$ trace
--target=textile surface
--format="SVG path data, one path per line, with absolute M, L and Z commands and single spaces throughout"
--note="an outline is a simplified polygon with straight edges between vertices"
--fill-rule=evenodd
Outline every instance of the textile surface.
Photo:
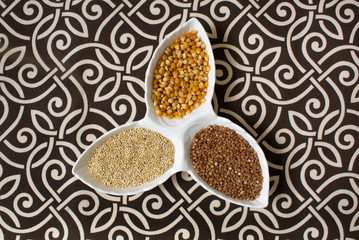
M 219 0 L 185 1 L 111 1 L 71 0 L 16 1 L 0 0 L 0 239 L 241 239 L 359 239 L 359 70 L 359 1 L 274 1 L 225 1 Z M 95 191 L 73 176 L 72 167 L 82 152 L 101 135 L 118 126 L 145 117 L 144 86 L 145 72 L 153 52 L 165 36 L 190 18 L 197 18 L 204 27 L 211 41 L 216 64 L 216 85 L 212 104 L 216 113 L 231 120 L 245 129 L 254 137 L 264 151 L 269 165 L 270 181 L 269 205 L 261 210 L 234 205 L 208 193 L 186 173 L 178 173 L 157 188 L 141 194 L 126 196 L 114 196 Z

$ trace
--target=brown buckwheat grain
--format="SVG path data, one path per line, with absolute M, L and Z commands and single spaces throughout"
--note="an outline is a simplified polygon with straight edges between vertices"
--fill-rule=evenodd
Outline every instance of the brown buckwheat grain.
M 262 171 L 260 165 L 257 154 L 254 150 L 244 138 L 231 129 L 223 126 L 212 125 L 197 132 L 192 142 L 191 155 L 195 171 L 212 187 L 217 190 L 222 192 L 227 195 L 234 198 L 248 200 L 253 200 L 259 197 L 263 181 Z

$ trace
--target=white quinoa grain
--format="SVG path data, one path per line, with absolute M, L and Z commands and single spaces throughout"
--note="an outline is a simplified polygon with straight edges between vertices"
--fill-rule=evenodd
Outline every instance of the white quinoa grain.
M 125 188 L 137 186 L 154 180 L 164 174 L 167 170 L 173 166 L 174 162 L 174 146 L 171 141 L 159 133 L 143 128 L 132 128 L 122 131 L 105 141 L 95 150 L 88 163 L 88 170 L 94 177 L 106 185 L 113 186 L 119 188 Z

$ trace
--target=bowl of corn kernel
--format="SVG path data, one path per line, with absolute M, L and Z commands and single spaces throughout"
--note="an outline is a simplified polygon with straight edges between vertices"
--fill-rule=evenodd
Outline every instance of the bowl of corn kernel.
M 215 63 L 210 41 L 205 30 L 198 20 L 193 18 L 174 31 L 163 39 L 155 51 L 149 64 L 146 74 L 146 84 L 145 93 L 147 112 L 147 116 L 155 121 L 168 126 L 178 126 L 190 121 L 196 121 L 203 116 L 203 112 L 213 112 L 211 102 L 213 96 L 215 83 Z

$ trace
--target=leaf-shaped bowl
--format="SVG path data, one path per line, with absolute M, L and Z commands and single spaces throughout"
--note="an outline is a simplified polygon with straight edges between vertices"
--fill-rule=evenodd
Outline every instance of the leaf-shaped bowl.
M 215 84 L 215 64 L 214 57 L 210 41 L 207 34 L 205 30 L 201 24 L 196 18 L 192 18 L 174 31 L 169 34 L 164 38 L 156 49 L 152 57 L 146 72 L 146 83 L 145 94 L 147 111 L 145 116 L 155 121 L 160 123 L 165 126 L 170 127 L 178 127 L 179 125 L 188 124 L 189 122 L 200 121 L 203 116 L 203 112 L 213 112 L 211 101 L 213 96 Z M 169 119 L 158 116 L 155 114 L 155 110 L 153 105 L 153 101 L 151 98 L 152 92 L 153 76 L 153 72 L 157 64 L 157 62 L 162 55 L 165 49 L 169 46 L 178 38 L 183 34 L 189 33 L 192 29 L 197 30 L 197 34 L 206 45 L 207 54 L 209 57 L 209 64 L 211 68 L 208 74 L 208 84 L 209 82 L 207 93 L 205 98 L 206 102 L 202 103 L 199 107 L 189 114 L 184 116 L 180 119 Z
M 266 207 L 268 203 L 269 183 L 269 174 L 267 162 L 266 158 L 262 150 L 258 144 L 252 136 L 241 127 L 224 117 L 217 116 L 213 120 L 198 122 L 194 123 L 191 127 L 186 130 L 184 141 L 184 153 L 185 161 L 187 162 L 186 166 L 189 167 L 185 170 L 192 176 L 192 178 L 196 181 L 205 189 L 213 194 L 233 203 L 238 204 L 243 206 L 261 208 Z M 261 192 L 259 197 L 252 201 L 244 200 L 230 197 L 217 190 L 213 188 L 197 174 L 193 167 L 192 158 L 191 160 L 190 153 L 193 139 L 195 134 L 202 129 L 210 125 L 215 125 L 227 127 L 231 129 L 236 131 L 236 133 L 242 136 L 252 147 L 256 151 L 261 168 L 262 172 L 263 180 Z
M 183 171 L 187 172 L 202 186 L 210 192 L 223 199 L 239 205 L 258 208 L 267 206 L 268 202 L 269 182 L 269 176 L 267 162 L 264 154 L 260 147 L 257 143 L 244 129 L 225 118 L 217 116 L 213 110 L 211 103 L 214 91 L 215 81 L 215 64 L 210 42 L 206 32 L 198 20 L 193 18 L 179 27 L 174 31 L 166 36 L 157 48 L 152 57 L 146 73 L 146 80 L 145 98 L 147 110 L 145 117 L 142 120 L 129 123 L 118 127 L 106 133 L 90 145 L 81 155 L 73 167 L 73 174 L 89 186 L 98 191 L 116 195 L 129 195 L 143 192 L 158 186 L 164 182 L 175 173 Z M 230 197 L 212 188 L 195 172 L 190 155 L 191 144 L 194 136 L 199 130 L 209 125 L 222 125 L 233 129 L 239 134 L 243 136 L 249 143 L 257 153 L 262 170 L 263 180 L 263 186 L 259 197 L 253 201 L 248 201 Z M 205 102 L 200 106 L 189 114 L 180 119 L 167 119 L 156 115 L 151 96 L 153 77 L 153 71 L 159 58 L 167 47 L 177 38 L 193 29 L 197 30 L 197 34 L 206 45 L 206 49 L 210 59 L 209 63 L 211 67 L 208 77 L 209 84 Z M 89 160 L 96 148 L 109 138 L 118 133 L 127 129 L 136 127 L 142 127 L 160 133 L 170 140 L 171 140 L 175 147 L 175 154 L 174 165 L 160 177 L 150 182 L 135 187 L 125 188 L 118 188 L 105 185 L 93 177 L 89 171 L 87 165 Z
M 118 195 L 129 195 L 138 193 L 149 190 L 155 187 L 164 182 L 175 173 L 180 169 L 184 168 L 182 159 L 184 158 L 184 151 L 182 142 L 182 138 L 177 133 L 173 131 L 169 131 L 165 128 L 160 125 L 155 123 L 148 119 L 145 118 L 139 121 L 136 121 L 122 125 L 108 132 L 103 135 L 93 143 L 83 152 L 73 168 L 73 172 L 78 178 L 89 186 L 99 191 L 111 194 Z M 127 188 L 118 188 L 110 186 L 104 184 L 98 180 L 89 172 L 88 167 L 88 162 L 95 150 L 104 142 L 108 139 L 122 131 L 132 128 L 136 128 L 138 127 L 145 128 L 159 133 L 171 140 L 175 148 L 175 161 L 173 166 L 161 176 L 155 180 L 138 186 Z

